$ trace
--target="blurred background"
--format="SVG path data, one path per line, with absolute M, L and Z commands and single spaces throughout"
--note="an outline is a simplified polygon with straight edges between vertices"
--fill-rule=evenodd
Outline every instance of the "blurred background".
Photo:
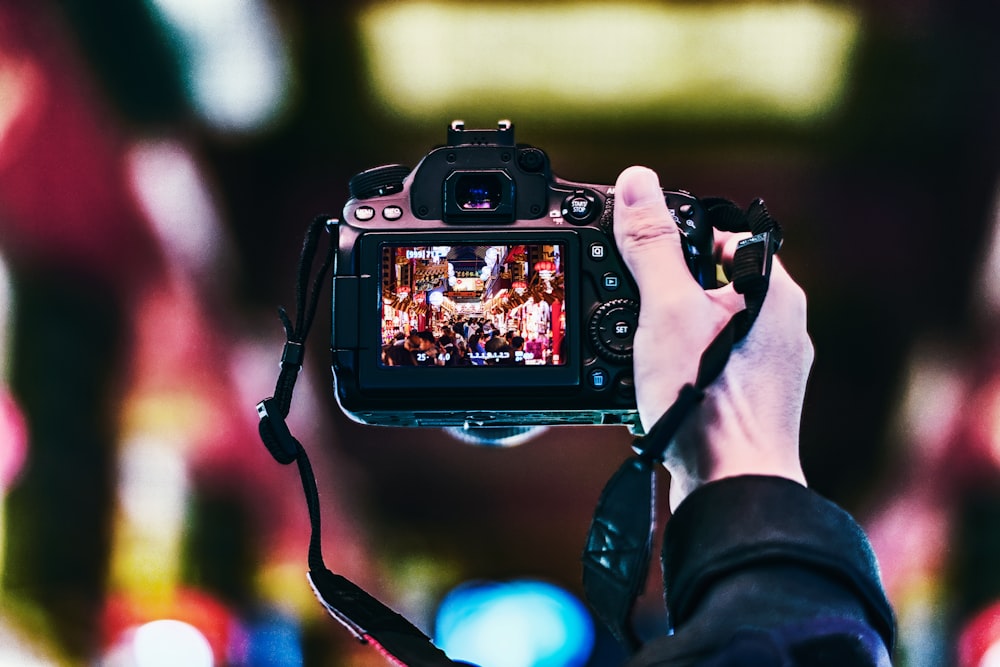
M 0 0 L 0 665 L 383 665 L 385 661 L 322 614 L 304 580 L 308 522 L 296 471 L 276 465 L 257 439 L 254 403 L 272 393 L 283 337 L 275 308 L 294 305 L 293 282 L 302 235 L 313 215 L 339 213 L 352 174 L 384 163 L 416 164 L 456 117 L 484 129 L 510 117 L 520 140 L 546 149 L 559 176 L 610 184 L 625 166 L 642 163 L 658 170 L 665 185 L 743 203 L 762 195 L 787 232 L 782 259 L 809 295 L 811 331 L 817 352 L 803 423 L 802 455 L 813 488 L 852 511 L 871 534 L 900 623 L 899 665 L 1000 665 L 1000 342 L 1000 181 L 998 5 L 974 0 L 867 0 L 812 2 L 383 2 L 296 0 L 35 0 Z M 616 427 L 549 429 L 516 448 L 476 448 L 437 431 L 367 428 L 345 420 L 333 401 L 324 335 L 330 313 L 321 307 L 289 422 L 312 456 L 320 483 L 327 563 L 408 616 L 456 657 L 491 666 L 615 666 L 625 656 L 580 604 L 580 551 L 600 488 L 630 451 L 628 432 Z M 637 620 L 647 637 L 666 627 L 656 563 Z

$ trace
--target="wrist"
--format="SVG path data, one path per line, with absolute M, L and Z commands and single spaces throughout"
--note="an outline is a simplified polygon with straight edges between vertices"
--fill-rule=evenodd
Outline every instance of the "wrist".
M 689 494 L 699 487 L 711 482 L 727 478 L 748 475 L 759 475 L 785 478 L 807 486 L 799 455 L 798 431 L 801 411 L 793 407 L 783 411 L 753 411 L 746 405 L 733 405 L 731 392 L 720 395 L 710 389 L 704 401 L 688 416 L 668 450 L 663 464 L 671 474 L 670 505 L 672 510 Z M 789 405 L 778 401 L 770 405 Z

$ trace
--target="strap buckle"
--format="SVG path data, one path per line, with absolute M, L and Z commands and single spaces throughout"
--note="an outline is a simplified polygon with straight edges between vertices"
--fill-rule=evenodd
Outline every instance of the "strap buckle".
M 741 294 L 758 294 L 767 290 L 772 264 L 773 257 L 780 247 L 781 243 L 780 238 L 769 231 L 764 231 L 738 242 L 733 261 L 733 279 L 734 289 Z
M 280 362 L 282 366 L 290 365 L 300 369 L 303 363 L 304 357 L 304 346 L 302 342 L 287 341 L 284 346 Z
M 275 460 L 284 465 L 291 463 L 298 457 L 301 445 L 291 433 L 274 398 L 270 397 L 258 403 L 256 407 L 259 419 L 258 432 L 263 442 Z

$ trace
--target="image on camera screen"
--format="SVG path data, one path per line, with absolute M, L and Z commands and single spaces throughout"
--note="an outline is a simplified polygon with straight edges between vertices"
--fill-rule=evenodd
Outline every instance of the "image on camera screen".
M 381 246 L 382 269 L 381 366 L 386 367 L 408 366 L 475 367 L 564 366 L 563 343 L 565 336 L 564 244 L 535 244 L 422 246 L 387 244 Z

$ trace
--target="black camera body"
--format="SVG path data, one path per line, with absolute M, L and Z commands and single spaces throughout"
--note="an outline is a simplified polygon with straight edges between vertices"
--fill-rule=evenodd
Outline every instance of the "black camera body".
M 399 165 L 377 167 L 354 176 L 340 222 L 330 227 L 338 245 L 334 263 L 331 349 L 335 391 L 340 407 L 354 420 L 373 425 L 480 428 L 572 424 L 621 424 L 640 431 L 633 382 L 632 342 L 639 315 L 639 295 L 634 282 L 616 248 L 612 232 L 614 186 L 570 182 L 554 175 L 544 150 L 515 143 L 512 124 L 502 120 L 494 130 L 466 130 L 458 120 L 449 127 L 447 145 L 431 150 L 412 171 Z M 685 191 L 664 191 L 665 201 L 680 230 L 684 255 L 693 276 L 705 289 L 716 286 L 712 228 L 698 199 Z M 663 332 L 666 346 L 671 332 Z

